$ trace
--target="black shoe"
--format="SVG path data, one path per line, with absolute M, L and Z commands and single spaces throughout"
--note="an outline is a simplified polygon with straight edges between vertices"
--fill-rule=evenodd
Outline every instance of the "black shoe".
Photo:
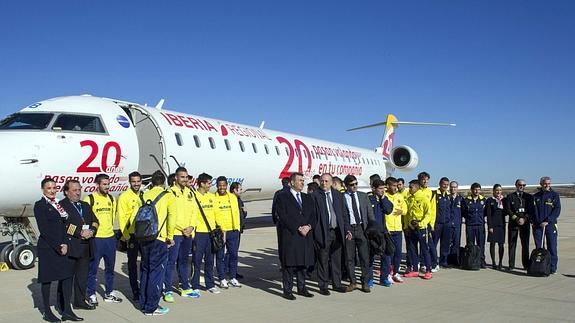
M 331 294 L 329 290 L 327 289 L 320 289 L 319 293 L 322 295 L 327 296 L 329 296 Z
M 514 267 L 512 266 L 510 266 L 506 268 L 506 271 L 513 271 L 514 269 Z
M 62 315 L 62 321 L 83 321 L 84 319 L 80 317 L 79 317 L 73 313 L 69 314 L 65 313 L 63 314 Z
M 342 286 L 337 286 L 339 287 L 335 287 L 332 289 L 336 292 L 341 293 L 346 293 L 346 288 Z
M 133 296 L 133 301 L 138 302 L 140 301 L 140 294 L 138 293 L 134 293 Z
M 74 309 L 89 310 L 93 310 L 97 307 L 95 305 L 88 303 L 85 301 L 82 303 L 78 304 L 74 304 L 73 307 Z
M 486 264 L 482 263 L 480 266 L 481 269 L 485 269 L 486 268 Z
M 315 295 L 311 294 L 308 290 L 302 290 L 304 291 L 299 291 L 297 294 L 301 296 L 310 298 L 314 296 Z
M 296 300 L 296 297 L 291 293 L 284 293 L 283 295 L 283 299 L 284 298 L 288 300 Z
M 49 322 L 61 322 L 61 320 L 57 317 L 49 310 L 43 313 L 43 320 Z
M 244 277 L 244 276 L 238 273 L 236 273 L 236 279 L 243 279 Z
M 500 263 L 497 267 L 498 270 L 501 271 L 503 270 L 503 265 Z
M 492 267 L 493 270 L 497 270 L 497 265 L 493 264 Z

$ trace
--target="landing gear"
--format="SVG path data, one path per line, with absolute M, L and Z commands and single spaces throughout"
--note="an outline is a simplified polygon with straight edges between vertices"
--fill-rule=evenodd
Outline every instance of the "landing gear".
M 11 268 L 25 270 L 34 267 L 37 255 L 35 247 L 37 241 L 36 234 L 27 217 L 5 217 L 6 221 L 0 225 L 0 232 L 4 235 L 10 235 L 12 242 L 5 246 L 0 252 L 0 262 L 4 262 Z M 25 243 L 21 243 L 20 237 L 23 237 L 26 241 Z

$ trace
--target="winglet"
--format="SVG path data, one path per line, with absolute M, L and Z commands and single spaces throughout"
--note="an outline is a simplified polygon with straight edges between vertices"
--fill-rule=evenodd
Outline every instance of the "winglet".
M 155 108 L 159 110 L 161 110 L 165 101 L 163 98 L 156 104 Z

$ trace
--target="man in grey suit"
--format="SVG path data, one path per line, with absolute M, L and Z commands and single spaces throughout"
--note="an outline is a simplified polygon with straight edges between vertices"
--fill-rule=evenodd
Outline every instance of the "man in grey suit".
M 333 290 L 339 292 L 344 292 L 347 290 L 342 286 L 341 279 L 341 254 L 344 244 L 346 232 L 350 231 L 349 220 L 349 213 L 342 193 L 332 188 L 333 179 L 331 174 L 326 173 L 320 176 L 320 190 L 314 191 L 312 195 L 315 199 L 318 218 L 317 224 L 313 232 L 317 253 L 317 277 L 321 295 L 330 295 L 328 288 L 328 283 L 331 275 Z
M 369 273 L 369 244 L 365 232 L 370 222 L 375 221 L 374 213 L 366 193 L 358 191 L 358 182 L 356 177 L 352 175 L 347 175 L 344 180 L 346 191 L 344 194 L 346 204 L 349 210 L 349 221 L 351 229 L 346 234 L 346 255 L 347 269 L 350 276 L 350 284 L 347 288 L 347 292 L 351 292 L 356 288 L 355 267 L 355 255 L 357 249 L 361 271 L 362 291 L 368 293 L 371 291 L 368 285 Z

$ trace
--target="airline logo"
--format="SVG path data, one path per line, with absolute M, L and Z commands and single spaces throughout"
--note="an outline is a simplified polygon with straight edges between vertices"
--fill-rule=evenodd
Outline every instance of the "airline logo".
M 125 117 L 121 115 L 118 115 L 116 119 L 119 124 L 124 128 L 129 128 L 130 126 L 130 121 Z

